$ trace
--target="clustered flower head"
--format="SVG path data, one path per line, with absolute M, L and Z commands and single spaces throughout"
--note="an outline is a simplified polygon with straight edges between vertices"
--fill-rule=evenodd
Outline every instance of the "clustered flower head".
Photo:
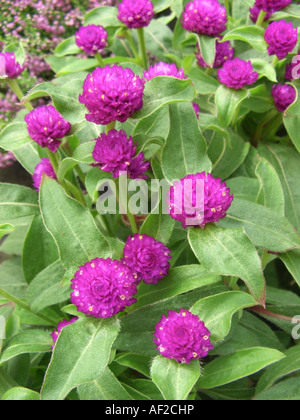
M 186 6 L 182 16 L 182 24 L 183 28 L 189 31 L 194 32 L 205 35 L 212 36 L 217 36 L 226 30 L 227 18 L 226 8 L 219 3 L 218 0 L 195 0 L 190 2 Z
M 43 174 L 44 174 L 53 179 L 56 179 L 56 175 L 54 170 L 50 161 L 50 159 L 46 158 L 42 158 L 41 161 L 36 167 L 34 171 L 33 178 L 33 185 L 37 191 L 39 191 L 41 186 L 42 178 Z
M 51 336 L 53 340 L 54 344 L 52 347 L 52 349 L 53 349 L 63 328 L 64 328 L 69 325 L 74 324 L 78 319 L 79 318 L 75 317 L 70 320 L 71 321 L 64 320 L 60 322 L 57 326 L 57 330 L 56 328 L 51 335 Z
M 128 28 L 132 28 L 139 29 L 137 28 L 147 27 L 150 23 L 154 16 L 154 9 L 152 1 L 148 0 L 123 0 L 119 5 L 118 12 L 119 10 L 118 18 L 121 22 L 125 24 Z
M 168 317 L 163 315 L 160 322 L 155 326 L 154 341 L 158 350 L 164 357 L 175 360 L 180 363 L 190 364 L 191 361 L 206 357 L 213 346 L 210 341 L 210 332 L 206 327 L 203 321 L 200 320 L 198 316 L 193 314 L 187 310 L 181 309 L 179 313 L 175 311 L 168 311 Z
M 72 281 L 71 287 L 73 291 L 71 294 L 71 302 L 77 307 L 78 311 L 90 316 L 98 318 L 106 318 L 111 317 L 125 310 L 126 307 L 131 305 L 137 301 L 133 297 L 137 292 L 137 288 L 136 277 L 130 268 L 121 262 L 116 260 L 98 258 L 87 263 L 77 271 Z
M 81 104 L 85 105 L 89 112 L 86 116 L 86 119 L 97 124 L 107 125 L 114 121 L 124 122 L 143 106 L 143 101 L 145 81 L 138 76 L 135 75 L 131 69 L 118 66 L 111 67 L 107 66 L 102 68 L 97 68 L 90 74 L 86 78 L 83 85 L 83 93 L 78 97 Z
M 276 84 L 278 85 L 274 85 L 272 89 L 272 93 L 276 107 L 281 112 L 285 112 L 290 105 L 295 101 L 297 95 L 296 92 L 295 88 L 291 85 L 287 84 Z
M 228 60 L 232 60 L 234 57 L 235 52 L 234 49 L 229 41 L 223 42 L 219 42 L 217 39 L 216 44 L 216 55 L 215 60 L 213 66 L 213 68 L 217 68 L 222 67 L 224 63 Z M 201 53 L 199 45 L 197 45 L 198 52 L 196 53 L 197 63 L 200 67 L 208 68 L 209 66 L 204 60 Z
M 278 11 L 284 8 L 293 2 L 291 1 L 293 0 L 256 0 L 255 5 L 257 8 L 266 12 L 272 12 Z
M 25 117 L 25 121 L 27 125 L 28 132 L 31 138 L 37 142 L 41 147 L 49 148 L 50 151 L 54 153 L 56 152 L 60 144 L 60 139 L 67 135 L 71 129 L 71 124 L 63 118 L 61 114 L 56 110 L 54 106 L 50 105 L 45 105 L 35 109 L 29 113 Z
M 148 81 L 158 76 L 172 76 L 176 78 L 184 80 L 188 78 L 187 77 L 184 73 L 184 69 L 178 69 L 176 65 L 174 64 L 170 64 L 162 62 L 159 62 L 149 67 L 149 70 L 144 71 L 144 78 Z
M 251 85 L 258 80 L 259 74 L 253 70 L 253 67 L 251 61 L 246 61 L 237 57 L 232 60 L 226 61 L 222 68 L 218 70 L 218 78 L 220 82 L 230 88 L 238 90 L 243 88 L 247 85 Z
M 147 235 L 134 234 L 133 237 L 129 237 L 125 245 L 123 262 L 131 268 L 137 275 L 138 283 L 143 279 L 146 284 L 156 284 L 166 276 L 170 267 L 171 251 L 162 243 Z
M 168 197 L 169 213 L 172 218 L 182 223 L 184 228 L 191 226 L 199 227 L 203 228 L 208 223 L 218 222 L 222 218 L 226 217 L 226 212 L 231 205 L 234 196 L 230 195 L 230 190 L 220 178 L 215 178 L 209 173 L 202 172 L 197 174 L 187 176 L 179 181 L 176 181 L 171 188 Z
M 95 55 L 103 50 L 107 45 L 107 33 L 103 26 L 97 25 L 89 25 L 87 26 L 83 26 L 76 32 L 75 37 L 76 42 L 77 46 L 83 50 L 89 55 Z
M 135 158 L 137 146 L 133 144 L 133 140 L 131 136 L 128 138 L 124 130 L 118 131 L 114 129 L 108 132 L 107 134 L 103 133 L 96 140 L 96 144 L 93 153 L 93 157 L 97 164 L 103 171 L 112 173 L 115 178 L 119 177 L 121 172 L 128 172 L 129 178 L 138 179 L 146 179 L 145 172 L 149 169 L 150 165 L 148 162 L 145 162 L 144 154 L 142 152 Z
M 12 52 L 3 52 L 5 53 L 0 53 L 0 78 L 16 79 L 25 69 L 25 67 L 20 65 L 16 60 L 15 54 Z
M 265 40 L 268 45 L 268 51 L 269 55 L 276 55 L 280 61 L 281 60 L 284 59 L 287 55 L 293 51 L 297 44 L 298 38 L 298 33 L 297 28 L 294 28 L 292 22 L 288 23 L 284 20 L 281 20 L 277 22 L 272 22 L 267 28 L 265 32 Z

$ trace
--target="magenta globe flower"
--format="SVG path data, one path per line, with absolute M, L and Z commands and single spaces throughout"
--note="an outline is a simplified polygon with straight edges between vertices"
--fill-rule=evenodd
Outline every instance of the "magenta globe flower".
M 150 284 L 156 284 L 166 276 L 170 267 L 171 251 L 162 243 L 147 235 L 134 234 L 133 237 L 129 237 L 125 245 L 123 262 L 131 268 L 137 275 L 138 281 L 144 280 L 145 283 Z
M 102 26 L 98 25 L 89 25 L 87 26 L 78 28 L 80 29 L 75 33 L 75 38 L 77 46 L 83 50 L 89 55 L 95 55 L 103 50 L 107 45 L 107 32 Z
M 148 81 L 158 76 L 170 76 L 184 80 L 188 78 L 186 77 L 184 73 L 184 69 L 180 69 L 178 70 L 177 66 L 174 64 L 170 64 L 162 62 L 160 62 L 150 66 L 148 71 L 144 71 L 144 78 Z
M 42 158 L 41 161 L 36 167 L 34 171 L 33 178 L 33 184 L 36 190 L 39 191 L 41 186 L 42 178 L 43 174 L 44 174 L 53 179 L 56 179 L 56 175 L 54 170 L 50 161 L 50 159 L 46 158 Z
M 190 2 L 186 5 L 185 9 L 182 15 L 182 27 L 188 31 L 194 32 L 200 34 L 211 36 L 217 36 L 226 30 L 227 18 L 226 8 L 219 3 L 218 0 L 195 0 Z
M 257 6 L 257 2 L 256 2 L 253 8 L 250 8 L 250 17 L 253 22 L 256 23 L 260 14 L 263 9 Z M 271 17 L 273 13 L 273 10 L 269 11 L 268 10 L 264 18 L 264 21 L 268 21 Z
M 298 35 L 297 28 L 294 28 L 292 22 L 288 23 L 283 20 L 271 23 L 266 30 L 265 35 L 265 40 L 268 45 L 268 51 L 269 55 L 276 55 L 280 61 L 281 60 L 284 59 L 287 55 L 293 51 L 297 44 L 298 39 Z
M 200 106 L 197 104 L 193 102 L 192 104 L 196 115 L 197 119 L 199 119 L 200 113 Z
M 119 10 L 118 18 L 121 22 L 125 24 L 129 28 L 134 28 L 136 29 L 148 26 L 153 18 L 154 16 L 154 9 L 152 1 L 148 0 L 123 0 L 119 5 L 118 12 Z
M 109 259 L 101 259 L 97 258 L 87 263 L 77 271 L 72 281 L 71 287 L 73 291 L 71 294 L 71 302 L 77 307 L 78 311 L 90 316 L 98 318 L 106 318 L 111 317 L 123 311 L 127 306 L 131 305 L 137 301 L 133 296 L 137 291 L 136 279 L 131 269 L 119 261 Z
M 168 311 L 168 317 L 163 315 L 160 322 L 155 326 L 154 341 L 160 354 L 166 358 L 173 359 L 180 363 L 190 364 L 192 360 L 195 360 L 206 357 L 213 346 L 210 341 L 210 332 L 206 327 L 203 321 L 200 320 L 198 316 L 193 314 L 187 310 L 181 309 L 179 313 L 175 311 Z
M 79 102 L 87 108 L 89 112 L 86 116 L 87 120 L 96 124 L 107 125 L 114 121 L 124 122 L 143 106 L 143 101 L 145 81 L 138 76 L 136 76 L 131 69 L 118 66 L 111 67 L 107 66 L 103 68 L 97 68 L 90 74 L 86 78 L 83 85 L 83 93 L 79 97 Z
M 96 144 L 93 153 L 93 157 L 97 164 L 103 171 L 112 173 L 114 178 L 120 177 L 120 172 L 128 172 L 128 177 L 135 179 L 144 179 L 146 178 L 144 174 L 149 168 L 149 163 L 144 161 L 144 155 L 142 152 L 135 158 L 137 146 L 133 144 L 133 140 L 130 135 L 129 139 L 124 131 L 110 130 L 107 134 L 103 133 L 96 140 Z
M 63 328 L 64 328 L 69 325 L 74 324 L 78 319 L 79 318 L 75 317 L 69 321 L 64 320 L 58 324 L 57 329 L 55 329 L 51 335 L 51 336 L 53 340 L 54 344 L 52 347 L 52 349 L 53 349 Z
M 213 66 L 213 68 L 217 68 L 222 67 L 224 63 L 228 60 L 232 60 L 234 57 L 235 52 L 229 41 L 223 42 L 219 42 L 217 39 L 216 44 L 216 55 L 215 60 Z M 202 57 L 199 45 L 197 45 L 198 52 L 196 53 L 197 63 L 200 67 L 208 68 L 209 67 Z
M 16 58 L 14 53 L 12 52 L 3 52 L 5 53 L 0 53 L 0 78 L 15 79 L 25 70 L 25 67 L 16 62 Z
M 243 88 L 247 85 L 251 85 L 257 81 L 259 76 L 258 72 L 254 72 L 253 67 L 250 61 L 244 61 L 237 57 L 232 60 L 226 61 L 222 68 L 218 70 L 218 78 L 221 83 L 230 88 L 238 90 Z
M 284 8 L 293 2 L 291 1 L 293 0 L 256 0 L 255 6 L 259 9 L 264 11 L 274 13 L 272 12 L 278 11 Z
M 274 85 L 272 89 L 272 95 L 274 99 L 274 102 L 279 112 L 285 112 L 290 105 L 295 101 L 297 94 L 295 89 L 292 85 L 284 84 L 277 84 L 279 85 Z
M 71 129 L 71 124 L 63 118 L 61 114 L 51 105 L 45 105 L 35 109 L 29 113 L 25 117 L 25 121 L 27 125 L 28 132 L 31 138 L 38 143 L 41 147 L 48 148 L 51 152 L 55 153 L 60 145 L 60 140 L 68 134 Z
M 215 178 L 210 174 L 203 172 L 193 175 L 189 175 L 179 181 L 176 181 L 170 189 L 168 197 L 169 213 L 172 218 L 182 223 L 183 227 L 186 228 L 191 226 L 203 228 L 207 223 L 213 223 L 218 221 L 226 216 L 226 212 L 231 205 L 234 196 L 230 195 L 230 190 L 220 178 Z

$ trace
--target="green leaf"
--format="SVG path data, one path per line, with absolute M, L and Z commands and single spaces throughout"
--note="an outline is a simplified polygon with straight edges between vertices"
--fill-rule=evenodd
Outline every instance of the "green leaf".
M 291 274 L 296 282 L 299 286 L 300 288 L 300 250 L 292 250 L 285 253 L 279 255 L 279 257 L 283 262 L 288 270 Z
M 281 216 L 276 212 L 261 205 L 240 199 L 234 199 L 225 219 L 217 224 L 222 227 L 231 228 L 243 227 L 255 246 L 264 248 L 274 252 L 284 252 L 288 250 L 300 247 L 300 237 L 288 220 Z
M 280 215 L 284 216 L 284 197 L 283 190 L 281 185 L 280 180 L 275 170 L 268 161 L 262 158 L 259 158 L 259 162 L 257 166 L 255 171 L 256 175 L 260 182 L 260 190 L 257 197 L 257 203 L 262 205 L 275 211 Z
M 63 284 L 63 279 L 65 271 L 60 261 L 58 260 L 41 271 L 32 281 L 27 291 L 27 295 L 31 310 L 34 312 L 40 312 L 45 308 L 68 300 L 70 297 L 71 290 L 68 284 L 66 285 Z
M 21 257 L 14 256 L 0 264 L 0 290 L 1 290 L 9 294 L 18 299 L 22 299 L 26 297 L 27 284 L 24 278 L 21 263 Z
M 280 180 L 284 194 L 285 206 L 285 215 L 293 225 L 295 227 L 300 231 L 300 192 L 298 179 L 300 178 L 300 156 L 296 153 L 294 148 L 285 146 L 272 144 L 273 145 L 260 145 L 258 149 L 258 154 L 268 160 L 275 170 Z
M 226 137 L 223 133 L 215 132 L 208 146 L 208 155 L 213 164 L 212 171 L 213 176 L 222 178 L 222 180 L 225 180 L 241 166 L 245 160 L 248 154 L 250 146 L 250 143 L 245 142 L 240 136 L 231 129 L 226 129 Z M 228 142 L 227 136 L 230 140 Z
M 299 376 L 294 378 L 290 378 L 281 382 L 265 391 L 260 394 L 254 398 L 255 400 L 272 401 L 300 401 L 300 380 Z
M 4 224 L 0 225 L 0 239 L 4 236 L 9 234 L 13 232 L 14 232 L 15 228 L 13 225 L 9 224 Z
M 29 174 L 33 175 L 34 171 L 36 167 L 41 161 L 41 156 L 39 154 L 39 149 L 41 149 L 39 145 L 32 141 L 25 144 L 21 147 L 13 151 L 14 155 L 18 161 Z
M 43 330 L 35 329 L 31 329 L 23 331 L 12 338 L 5 346 L 0 358 L 0 365 L 17 356 L 22 354 L 31 353 L 43 353 L 50 352 L 53 344 L 51 337 L 49 332 Z
M 118 20 L 117 16 L 118 14 L 118 10 L 116 7 L 106 6 L 101 6 L 93 9 L 85 15 L 84 24 L 87 25 L 95 24 L 104 26 L 105 28 L 111 26 L 120 26 L 123 24 Z
M 75 36 L 73 36 L 64 40 L 56 47 L 54 52 L 56 56 L 61 57 L 62 57 L 66 55 L 76 55 L 82 52 L 82 50 L 76 45 Z
M 20 387 L 14 387 L 9 390 L 5 393 L 1 399 L 3 401 L 39 401 L 40 397 L 38 393 L 29 389 Z
M 46 231 L 40 214 L 34 217 L 26 237 L 23 248 L 22 261 L 24 276 L 27 282 L 30 283 L 38 273 L 54 262 L 58 260 L 58 252 L 57 247 L 51 235 Z
M 244 349 L 227 356 L 219 357 L 206 365 L 202 377 L 198 380 L 197 385 L 198 388 L 209 389 L 224 385 L 230 383 L 258 372 L 267 366 L 271 365 L 279 361 L 285 357 L 283 353 L 273 349 L 260 347 L 256 347 L 254 348 Z
M 191 312 L 199 317 L 205 324 L 205 326 L 212 332 L 211 339 L 215 342 L 224 339 L 228 334 L 230 330 L 233 315 L 242 309 L 258 305 L 257 302 L 248 294 L 237 291 L 230 291 L 202 299 L 195 304 L 191 309 Z
M 260 76 L 261 77 L 265 77 L 271 81 L 275 83 L 278 83 L 276 71 L 273 65 L 265 60 L 263 59 L 253 58 L 251 61 L 254 71 L 256 71 Z
M 207 225 L 204 229 L 192 228 L 189 232 L 189 242 L 194 253 L 200 262 L 206 269 L 217 274 L 239 277 L 244 281 L 258 303 L 264 305 L 265 299 L 265 282 L 262 270 L 261 262 L 257 252 L 253 244 L 243 229 L 224 229 L 216 227 L 212 225 Z
M 138 142 L 139 148 L 146 142 L 148 138 L 161 137 L 165 139 L 167 138 L 169 133 L 170 127 L 169 110 L 167 106 L 162 107 L 148 117 L 139 120 L 133 132 L 133 137 L 140 136 L 143 140 L 143 142 Z
M 183 178 L 187 175 L 204 171 L 210 172 L 211 168 L 211 163 L 206 152 L 206 142 L 200 130 L 194 110 L 190 102 L 186 104 L 175 104 L 170 106 L 170 130 L 169 135 L 162 153 L 162 169 L 166 179 L 171 183 L 175 180 Z
M 10 223 L 11 221 L 13 225 L 15 220 L 23 217 L 35 215 L 39 213 L 39 209 L 37 199 L 37 193 L 31 189 L 23 186 L 19 185 L 0 183 L 0 223 Z
M 251 25 L 253 26 L 245 26 L 236 28 L 227 33 L 223 38 L 221 42 L 233 40 L 239 40 L 245 42 L 249 44 L 254 48 L 259 51 L 264 52 L 267 50 L 267 44 L 264 39 L 265 29 L 261 27 Z
M 124 401 L 133 399 L 129 394 L 111 371 L 107 367 L 100 376 L 95 380 L 91 382 L 81 385 L 77 388 L 80 399 L 86 401 L 99 401 L 106 400 L 115 401 L 119 400 Z
M 229 88 L 223 85 L 220 85 L 216 92 L 215 100 L 218 112 L 219 119 L 222 126 L 225 127 L 230 125 L 233 119 L 235 113 L 238 109 L 239 105 L 248 97 L 248 90 L 244 89 L 237 90 Z
M 212 68 L 215 61 L 216 51 L 216 39 L 213 37 L 208 36 L 204 35 L 200 35 L 196 38 L 198 38 L 199 43 L 198 43 L 202 58 L 207 65 Z
M 153 6 L 154 4 L 154 9 L 155 13 L 159 13 L 167 9 L 173 4 L 174 0 L 152 0 Z
M 147 48 L 150 51 L 151 55 L 155 56 L 158 61 L 165 61 L 165 56 L 174 52 L 173 49 L 173 33 L 171 29 L 168 25 L 163 23 L 157 19 L 153 19 L 150 24 L 150 25 L 144 28 L 145 36 L 145 40 Z
M 189 71 L 189 75 L 193 82 L 197 93 L 205 95 L 208 94 L 212 94 L 216 92 L 220 84 L 219 83 L 216 79 L 208 75 L 203 71 L 199 68 L 192 68 L 190 72 Z
M 261 392 L 266 390 L 273 386 L 280 379 L 285 377 L 290 374 L 296 372 L 300 370 L 300 357 L 299 346 L 293 346 L 285 351 L 286 358 L 280 361 L 275 365 L 270 368 L 267 368 L 266 370 L 260 378 L 257 385 L 256 390 L 256 394 L 260 394 Z
M 151 377 L 150 372 L 150 358 L 139 354 L 133 353 L 120 353 L 122 354 L 118 354 L 114 361 L 120 365 L 123 366 L 133 369 L 141 373 L 145 376 L 150 378 Z
M 300 109 L 300 96 L 299 94 L 300 84 L 295 81 L 293 85 L 295 88 L 297 93 L 297 97 L 293 104 L 286 110 L 283 117 L 283 121 L 286 129 L 298 152 L 300 153 L 299 128 L 300 130 L 300 115 L 299 117 Z
M 189 364 L 181 364 L 174 360 L 168 359 L 158 355 L 154 360 L 151 369 L 152 380 L 160 390 L 165 400 L 186 400 L 189 394 L 199 377 L 201 372 L 199 361 L 193 361 Z
M 79 203 L 66 195 L 63 189 L 58 185 L 56 181 L 46 177 L 43 182 L 40 193 L 40 203 L 43 220 L 46 227 L 55 240 L 58 247 L 61 261 L 64 266 L 67 270 L 76 270 L 78 267 L 95 258 L 108 257 L 111 253 L 109 245 L 104 237 L 97 228 L 94 220 L 90 212 Z
M 81 318 L 74 323 L 68 326 L 63 329 L 58 339 L 54 349 L 52 358 L 47 371 L 41 393 L 42 400 L 64 400 L 71 390 L 84 383 L 96 380 L 106 368 L 110 359 L 111 348 L 118 334 L 120 326 L 116 318 L 106 319 Z
M 24 145 L 33 141 L 30 137 L 28 133 L 27 126 L 25 122 L 16 122 L 6 125 L 5 127 L 0 133 L 0 147 L 6 150 L 14 151 L 20 148 Z
M 190 79 L 184 80 L 169 76 L 159 76 L 147 81 L 144 92 L 143 108 L 131 117 L 135 119 L 141 119 L 153 114 L 157 110 L 164 105 L 180 102 L 191 102 L 194 98 L 194 89 L 192 85 L 192 81 Z
M 184 265 L 186 266 L 176 267 L 169 270 L 169 275 L 156 285 L 148 285 L 144 283 L 139 286 L 137 307 L 141 307 L 156 302 L 199 288 L 217 283 L 221 280 L 221 277 L 213 274 L 204 269 L 201 265 Z

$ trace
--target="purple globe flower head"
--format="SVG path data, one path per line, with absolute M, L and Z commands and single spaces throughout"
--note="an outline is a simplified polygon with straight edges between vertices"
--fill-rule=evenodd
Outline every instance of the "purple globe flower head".
M 27 125 L 28 132 L 31 138 L 39 144 L 40 146 L 45 148 L 48 147 L 51 152 L 55 153 L 60 145 L 60 139 L 67 135 L 71 129 L 71 124 L 65 120 L 59 112 L 51 105 L 45 105 L 37 108 L 32 111 L 25 116 L 25 121 Z
M 115 260 L 98 258 L 87 263 L 77 271 L 72 281 L 71 287 L 73 291 L 71 294 L 71 302 L 77 307 L 78 311 L 90 316 L 98 318 L 106 318 L 111 317 L 123 311 L 128 306 L 134 304 L 136 300 L 133 296 L 137 291 L 136 277 L 130 268 L 119 261 Z
M 270 12 L 272 13 L 280 10 L 292 3 L 292 0 L 256 0 L 256 1 L 255 5 L 258 9 L 263 10 L 266 12 Z
M 266 30 L 265 35 L 265 40 L 268 45 L 268 51 L 269 55 L 276 55 L 280 61 L 281 60 L 284 59 L 287 55 L 293 51 L 297 44 L 298 39 L 298 35 L 297 28 L 294 28 L 292 22 L 288 23 L 284 20 L 279 20 L 281 21 L 271 23 Z
M 195 0 L 190 2 L 186 5 L 185 9 L 182 15 L 182 27 L 188 31 L 194 32 L 200 34 L 211 36 L 217 36 L 226 30 L 227 19 L 226 8 L 219 3 L 218 0 Z
M 186 228 L 191 226 L 203 228 L 207 223 L 217 222 L 226 216 L 226 212 L 231 205 L 234 197 L 230 194 L 230 190 L 220 178 L 215 178 L 209 173 L 202 172 L 197 174 L 187 176 L 179 181 L 176 181 L 170 189 L 167 200 L 169 207 L 169 213 L 172 218 L 182 223 L 183 227 Z
M 196 115 L 197 119 L 199 119 L 200 110 L 200 106 L 197 104 L 193 102 L 192 104 Z
M 260 13 L 263 9 L 257 5 L 257 1 L 252 9 L 251 7 L 250 10 L 250 17 L 253 22 L 256 23 L 260 14 Z M 273 10 L 269 10 L 271 11 L 267 11 L 267 13 L 264 19 L 264 21 L 268 21 L 271 17 L 273 13 Z
M 228 41 L 222 43 L 217 40 L 216 43 L 216 55 L 215 60 L 213 66 L 214 69 L 222 67 L 224 63 L 228 60 L 232 60 L 234 57 L 235 52 L 233 47 L 232 47 L 230 42 Z M 197 50 L 199 51 L 195 54 L 197 59 L 197 64 L 201 67 L 208 68 L 209 66 L 204 60 L 201 53 L 199 45 L 197 45 Z
M 92 73 L 88 75 L 83 85 L 83 94 L 79 96 L 79 102 L 87 108 L 89 112 L 86 116 L 87 120 L 96 124 L 106 125 L 114 121 L 124 122 L 143 106 L 143 101 L 145 81 L 138 76 L 136 76 L 131 69 L 118 66 L 111 67 L 107 66 L 103 68 L 96 68 Z
M 258 72 L 254 72 L 253 67 L 250 61 L 244 61 L 237 57 L 232 60 L 229 60 L 225 62 L 222 68 L 218 70 L 218 78 L 221 83 L 230 88 L 238 90 L 243 88 L 247 85 L 251 85 L 257 81 L 259 76 Z
M 145 175 L 145 172 L 149 170 L 151 168 L 149 162 L 145 160 L 145 158 L 144 153 L 139 153 L 131 162 L 128 168 L 128 174 L 129 178 L 134 179 L 145 179 L 149 178 Z
M 74 324 L 78 319 L 79 318 L 75 317 L 69 321 L 64 320 L 58 324 L 57 329 L 55 329 L 51 335 L 51 336 L 53 340 L 54 344 L 52 347 L 52 349 L 54 348 L 60 334 L 63 328 L 64 328 L 69 325 Z
M 154 9 L 152 1 L 148 0 L 123 0 L 119 5 L 118 12 L 119 10 L 118 19 L 122 22 L 129 28 L 134 28 L 136 29 L 148 26 L 153 18 L 154 16 Z
M 42 158 L 41 161 L 36 167 L 34 171 L 33 178 L 33 185 L 37 191 L 39 191 L 41 186 L 42 178 L 43 174 L 44 174 L 53 179 L 56 179 L 56 175 L 54 170 L 50 161 L 50 159 L 46 158 Z
M 132 269 L 136 273 L 138 282 L 140 282 L 142 278 L 146 284 L 156 284 L 166 276 L 170 267 L 171 251 L 162 243 L 147 235 L 134 234 L 133 237 L 129 237 L 124 248 L 124 257 L 122 261 Z
M 108 172 L 112 172 L 115 178 L 119 177 L 119 172 L 127 171 L 136 152 L 136 145 L 133 145 L 133 141 L 132 137 L 128 137 L 124 131 L 110 130 L 108 134 L 102 133 L 98 139 L 96 139 L 96 144 L 93 153 L 93 157 L 102 170 Z
M 162 62 L 160 62 L 150 66 L 148 71 L 144 71 L 144 78 L 148 81 L 158 76 L 170 76 L 184 80 L 188 78 L 186 77 L 184 73 L 184 69 L 180 69 L 178 70 L 177 66 L 174 64 L 170 64 Z
M 12 79 L 16 79 L 25 69 L 25 67 L 20 65 L 16 60 L 15 54 L 12 52 L 3 52 L 5 53 L 0 53 L 0 77 L 5 78 Z
M 191 361 L 206 357 L 213 346 L 210 341 L 210 332 L 206 327 L 203 321 L 200 320 L 198 316 L 193 314 L 187 310 L 181 309 L 179 313 L 175 311 L 168 311 L 168 317 L 163 315 L 160 322 L 156 324 L 154 336 L 154 341 L 160 354 L 166 358 L 173 359 L 180 363 L 190 364 Z
M 96 139 L 96 144 L 93 153 L 93 157 L 96 162 L 96 165 L 100 167 L 103 171 L 112 173 L 114 178 L 120 177 L 120 172 L 127 172 L 129 177 L 133 179 L 144 179 L 148 178 L 144 174 L 149 168 L 150 164 L 145 161 L 143 152 L 136 157 L 135 158 L 137 146 L 133 144 L 133 140 L 131 136 L 128 138 L 126 134 L 123 130 L 119 131 L 112 129 L 107 134 L 102 133 L 98 139 Z
M 103 50 L 107 45 L 107 33 L 103 26 L 97 25 L 89 25 L 84 27 L 84 26 L 80 27 L 76 33 L 75 38 L 77 46 L 83 50 L 89 55 L 95 55 Z
M 275 104 L 279 112 L 285 112 L 290 105 L 295 101 L 297 94 L 295 89 L 292 85 L 286 84 L 278 84 L 273 86 L 272 91 L 272 95 L 274 99 Z

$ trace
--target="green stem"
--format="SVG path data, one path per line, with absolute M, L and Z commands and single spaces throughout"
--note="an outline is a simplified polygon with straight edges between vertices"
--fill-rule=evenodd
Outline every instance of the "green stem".
M 130 212 L 129 207 L 127 210 L 127 214 L 131 227 L 133 234 L 139 233 L 139 230 L 136 223 L 134 215 Z
M 42 314 L 33 312 L 31 311 L 30 306 L 20 299 L 17 298 L 13 296 L 9 293 L 5 291 L 2 289 L 0 289 L 0 295 L 11 302 L 13 302 L 17 305 L 33 314 L 41 319 L 45 321 L 51 325 L 56 325 L 56 321 L 47 317 Z
M 272 63 L 273 67 L 276 68 L 278 63 L 279 63 L 279 60 L 277 56 L 275 56 Z
M 48 157 L 50 161 L 56 175 L 57 175 L 59 164 L 59 158 L 57 153 L 52 153 L 48 148 L 47 151 Z
M 23 101 L 24 95 L 16 79 L 8 79 L 7 82 L 10 87 L 14 92 L 20 101 L 21 102 Z M 25 102 L 24 105 L 29 111 L 32 111 L 34 109 L 30 102 Z
M 126 39 L 127 39 L 130 46 L 135 57 L 138 62 L 139 64 L 140 62 L 140 57 L 137 49 L 133 40 L 132 35 L 130 31 L 127 31 L 126 34 Z
M 106 134 L 111 130 L 115 129 L 116 123 L 116 121 L 114 121 L 110 123 L 106 126 Z
M 233 118 L 232 125 L 234 127 L 236 127 L 238 121 L 241 108 L 241 102 L 237 107 Z
M 262 10 L 260 13 L 256 23 L 257 26 L 262 26 L 263 28 L 265 18 L 267 14 L 268 13 Z
M 138 34 L 140 50 L 143 67 L 147 70 L 148 70 L 148 62 L 146 48 L 144 32 L 144 28 L 138 28 L 137 30 Z
M 230 14 L 230 0 L 225 0 L 225 5 L 227 14 L 227 18 L 229 18 Z
M 100 67 L 105 67 L 105 64 L 102 57 L 100 53 L 97 53 L 95 56 L 98 62 Z

